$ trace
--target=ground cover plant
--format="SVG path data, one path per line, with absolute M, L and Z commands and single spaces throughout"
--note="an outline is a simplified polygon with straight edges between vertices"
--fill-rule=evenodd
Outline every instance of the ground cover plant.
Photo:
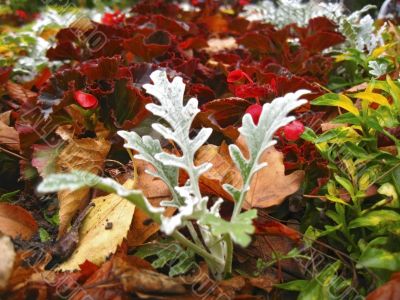
M 59 3 L 9 1 L 0 7 L 0 247 L 4 256 L 0 259 L 0 295 L 6 299 L 126 299 L 134 298 L 199 299 L 397 299 L 399 278 L 400 174 L 399 148 L 400 83 L 398 79 L 399 30 L 395 19 L 375 20 L 376 7 L 368 5 L 350 13 L 342 4 L 293 1 L 150 1 L 82 1 Z

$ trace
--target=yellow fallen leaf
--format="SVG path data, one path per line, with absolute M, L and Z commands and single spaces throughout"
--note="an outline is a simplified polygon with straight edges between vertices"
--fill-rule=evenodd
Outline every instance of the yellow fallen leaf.
M 64 271 L 70 271 L 79 269 L 79 265 L 88 260 L 95 264 L 99 265 L 103 263 L 110 254 L 114 253 L 125 237 L 126 237 L 131 224 L 135 208 L 134 204 L 114 194 L 109 195 L 96 198 L 92 200 L 95 205 L 88 214 L 85 219 L 79 232 L 80 239 L 77 248 L 69 259 L 60 265 L 58 269 Z M 128 189 L 132 189 L 134 184 L 134 180 L 128 179 L 123 186 Z
M 8 236 L 1 236 L 0 239 L 0 251 L 1 255 L 0 264 L 0 291 L 5 289 L 6 288 L 13 268 L 15 257 L 16 256 L 13 244 L 11 240 Z
M 104 161 L 111 147 L 110 142 L 103 139 L 84 138 L 82 139 L 71 139 L 62 151 L 59 156 L 56 163 L 58 172 L 69 172 L 73 170 L 82 170 L 97 174 L 103 173 L 102 172 Z M 59 238 L 66 232 L 71 220 L 78 210 L 86 206 L 87 202 L 87 197 L 90 189 L 85 188 L 71 192 L 67 190 L 58 192 L 58 197 L 60 204 L 60 211 L 59 213 L 60 219 Z

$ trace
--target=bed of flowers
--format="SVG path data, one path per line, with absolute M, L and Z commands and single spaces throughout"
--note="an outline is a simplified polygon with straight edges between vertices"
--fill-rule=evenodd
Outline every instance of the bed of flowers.
M 8 1 L 0 10 L 0 299 L 354 299 L 400 299 L 400 115 L 399 48 L 400 32 L 395 19 L 375 20 L 376 7 L 370 5 L 351 13 L 339 4 L 282 0 L 275 4 L 271 1 L 147 1 L 92 1 L 84 8 L 73 2 L 50 5 L 41 1 Z

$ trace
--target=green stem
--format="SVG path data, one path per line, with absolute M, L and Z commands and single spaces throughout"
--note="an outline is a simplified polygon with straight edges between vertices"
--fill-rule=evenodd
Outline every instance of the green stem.
M 224 262 L 211 254 L 204 249 L 187 239 L 187 238 L 177 231 L 175 231 L 171 236 L 184 246 L 189 248 L 193 250 L 194 252 L 210 262 L 216 264 L 220 265 L 225 263 Z
M 251 176 L 247 176 L 249 177 L 245 179 L 244 182 L 239 199 L 235 204 L 234 207 L 231 219 L 232 220 L 237 217 L 240 213 L 243 205 L 244 200 L 250 185 L 251 180 Z M 249 174 L 253 174 L 251 170 Z M 254 162 L 252 167 L 253 168 L 254 166 Z
M 226 234 L 224 237 L 227 247 L 226 260 L 224 270 L 224 276 L 225 278 L 229 277 L 232 273 L 233 254 L 233 243 L 229 234 Z
M 191 221 L 188 221 L 186 225 L 193 240 L 194 240 L 195 244 L 201 247 L 202 247 L 202 243 L 198 236 L 198 235 Z

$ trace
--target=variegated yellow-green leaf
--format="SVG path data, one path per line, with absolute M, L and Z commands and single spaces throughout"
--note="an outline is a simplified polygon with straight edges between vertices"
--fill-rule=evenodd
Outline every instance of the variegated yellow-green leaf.
M 359 111 L 350 98 L 343 94 L 338 94 L 330 93 L 322 96 L 318 98 L 312 102 L 313 105 L 330 106 L 337 106 L 342 108 L 358 116 L 360 114 Z
M 352 96 L 359 99 L 367 101 L 371 103 L 376 103 L 385 106 L 390 106 L 390 104 L 386 98 L 382 95 L 377 93 L 369 92 L 361 92 L 353 95 Z

